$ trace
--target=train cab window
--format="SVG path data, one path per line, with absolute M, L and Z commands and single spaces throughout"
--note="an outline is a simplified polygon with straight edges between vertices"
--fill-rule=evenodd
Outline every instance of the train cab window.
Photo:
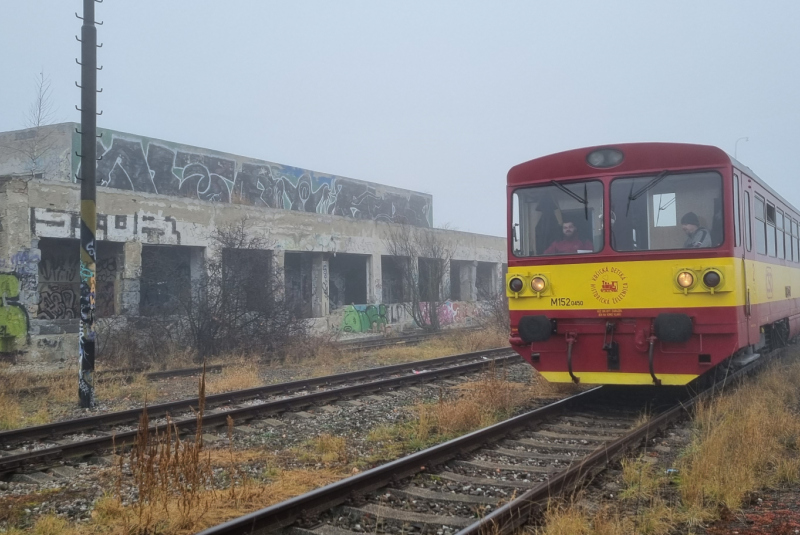
M 665 171 L 654 175 L 639 177 L 623 177 L 614 179 L 611 184 L 611 213 L 615 218 L 611 225 L 611 246 L 618 251 L 635 251 L 717 247 L 724 241 L 722 191 L 722 178 L 717 172 L 671 173 Z
M 755 228 L 757 253 L 766 255 L 767 251 L 766 240 L 767 229 L 765 215 L 765 201 L 760 195 L 756 194 L 754 198 L 754 207 L 756 223 Z
M 772 257 L 776 257 L 775 221 L 776 215 L 775 207 L 771 203 L 767 202 L 766 206 L 767 232 L 767 254 Z
M 744 216 L 745 227 L 746 245 L 747 251 L 750 251 L 752 247 L 751 220 L 750 215 L 750 197 L 749 192 L 745 191 Z
M 512 228 L 510 233 L 513 254 L 518 257 L 571 254 L 584 254 L 598 252 L 603 248 L 604 235 L 603 202 L 603 185 L 598 180 L 576 182 L 552 182 L 546 185 L 516 189 L 512 197 Z
M 784 241 L 784 214 L 782 210 L 778 209 L 776 211 L 776 242 L 777 258 L 783 259 L 785 258 Z

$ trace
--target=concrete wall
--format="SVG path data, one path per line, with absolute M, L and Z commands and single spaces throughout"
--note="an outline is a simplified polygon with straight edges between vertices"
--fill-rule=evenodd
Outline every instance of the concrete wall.
M 432 221 L 431 196 L 413 192 L 105 130 L 98 163 L 97 228 L 98 252 L 107 242 L 107 267 L 102 276 L 105 291 L 115 293 L 103 310 L 125 315 L 139 314 L 143 246 L 167 245 L 191 248 L 192 274 L 201 269 L 204 251 L 214 230 L 247 218 L 251 233 L 265 238 L 277 265 L 283 265 L 285 253 L 303 252 L 310 263 L 311 283 L 309 311 L 318 327 L 363 332 L 365 325 L 393 324 L 399 326 L 410 322 L 400 304 L 382 305 L 382 255 L 387 255 L 386 243 L 391 221 L 408 221 L 450 242 L 456 261 L 491 263 L 497 272 L 505 261 L 505 239 L 461 232 L 428 228 Z M 43 352 L 71 354 L 78 322 L 67 313 L 75 296 L 69 271 L 54 272 L 53 252 L 46 251 L 43 265 L 41 246 L 53 249 L 54 239 L 75 240 L 79 238 L 79 185 L 69 178 L 80 171 L 77 161 L 69 157 L 78 142 L 71 132 L 76 124 L 52 126 L 51 145 L 32 170 L 18 146 L 26 137 L 15 132 L 0 134 L 0 176 L 0 216 L 0 289 L 4 297 L 0 317 L 0 351 L 7 351 L 11 344 L 35 357 Z M 366 303 L 348 303 L 330 310 L 331 260 L 340 254 L 363 255 L 364 276 L 357 281 L 366 281 Z M 477 313 L 474 305 L 476 281 L 474 268 L 464 270 L 462 302 L 448 302 L 437 311 L 443 324 L 467 323 Z M 333 284 L 343 284 L 335 272 Z

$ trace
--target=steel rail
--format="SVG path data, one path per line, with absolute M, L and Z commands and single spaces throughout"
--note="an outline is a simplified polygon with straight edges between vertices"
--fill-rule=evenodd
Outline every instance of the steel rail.
M 225 427 L 229 417 L 238 425 L 255 418 L 267 415 L 298 410 L 312 406 L 321 405 L 337 400 L 397 388 L 480 371 L 492 363 L 499 364 L 512 363 L 519 359 L 517 354 L 453 366 L 353 385 L 263 403 L 204 413 L 202 420 L 203 428 Z M 132 443 L 137 439 L 138 429 L 114 434 L 66 443 L 33 451 L 0 457 L 0 474 L 20 471 L 33 466 L 64 458 L 89 455 L 115 446 L 120 446 Z M 176 420 L 172 422 L 181 432 L 193 432 L 197 426 L 197 419 L 193 417 Z M 148 427 L 153 433 L 165 426 L 152 425 Z
M 445 366 L 461 361 L 510 353 L 511 348 L 492 349 L 442 357 L 422 361 L 410 362 L 313 378 L 256 387 L 224 393 L 208 395 L 205 398 L 206 407 L 229 403 L 236 403 L 260 397 L 279 395 L 312 388 L 371 378 L 408 371 L 416 368 L 434 366 Z M 0 446 L 11 445 L 26 441 L 53 437 L 85 430 L 138 422 L 144 408 L 137 408 L 34 426 L 0 432 Z M 199 398 L 189 398 L 182 400 L 147 406 L 147 416 L 151 419 L 182 411 L 196 410 L 199 405 Z
M 551 498 L 565 494 L 578 487 L 583 481 L 601 471 L 612 460 L 618 458 L 635 445 L 655 434 L 683 416 L 699 401 L 709 396 L 721 385 L 739 380 L 752 373 L 771 359 L 762 359 L 749 364 L 687 400 L 648 421 L 624 436 L 598 449 L 570 468 L 522 494 L 517 498 L 498 508 L 483 518 L 456 533 L 456 535 L 500 535 L 514 533 L 523 525 L 527 523 L 531 516 L 544 510 Z
M 228 535 L 275 531 L 291 524 L 303 515 L 312 515 L 334 507 L 352 498 L 421 472 L 426 471 L 427 467 L 437 465 L 489 443 L 502 439 L 506 435 L 533 422 L 546 418 L 579 401 L 583 401 L 595 395 L 603 387 L 597 387 L 471 433 L 336 482 L 302 495 L 204 530 L 197 535 Z

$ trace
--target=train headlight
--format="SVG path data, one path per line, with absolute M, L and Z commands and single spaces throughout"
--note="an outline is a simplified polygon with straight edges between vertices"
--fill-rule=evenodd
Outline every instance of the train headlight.
M 596 168 L 607 168 L 614 167 L 622 163 L 624 156 L 622 152 L 616 149 L 610 148 L 604 148 L 593 151 L 586 156 L 586 161 L 589 166 Z
M 694 283 L 694 274 L 688 271 L 681 271 L 677 276 L 677 282 L 680 287 L 686 289 L 690 288 Z
M 534 292 L 540 293 L 546 289 L 547 283 L 543 277 L 537 276 L 531 280 L 531 287 Z
M 516 277 L 509 280 L 509 288 L 512 292 L 517 293 L 521 292 L 524 287 L 524 283 L 522 279 Z
M 716 288 L 721 284 L 722 280 L 721 274 L 717 270 L 708 269 L 704 274 L 702 278 L 703 283 L 706 287 L 711 288 Z

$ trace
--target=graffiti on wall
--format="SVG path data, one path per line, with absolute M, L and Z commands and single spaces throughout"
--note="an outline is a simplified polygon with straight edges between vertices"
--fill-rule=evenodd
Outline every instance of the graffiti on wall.
M 0 269 L 8 269 L 19 274 L 33 275 L 37 272 L 40 259 L 40 253 L 38 249 L 23 249 L 12 256 L 8 262 L 4 259 L 0 259 Z
M 5 352 L 13 350 L 16 342 L 27 335 L 28 329 L 28 316 L 24 308 L 19 302 L 19 298 L 21 286 L 19 278 L 14 274 L 2 273 L 0 277 L 0 319 L 0 351 Z
M 38 269 L 39 278 L 38 283 L 39 301 L 36 319 L 74 319 L 80 316 L 80 295 L 82 290 L 80 273 L 81 269 L 77 245 L 66 243 L 48 243 L 44 241 L 40 243 L 43 249 Z M 114 285 L 118 270 L 116 255 L 100 248 L 96 265 L 96 287 L 99 292 L 95 312 L 101 316 L 109 316 L 114 314 Z
M 383 330 L 388 323 L 387 314 L 387 307 L 383 304 L 377 305 L 345 305 L 342 326 L 343 332 L 353 332 L 357 333 L 378 330 Z
M 412 321 L 403 303 L 387 305 L 383 304 L 375 305 L 344 305 L 341 330 L 345 332 L 369 332 L 375 330 L 382 330 L 387 325 Z M 476 303 L 451 301 L 447 300 L 438 307 L 437 312 L 441 326 L 459 325 L 469 325 L 482 314 Z M 430 303 L 420 303 L 424 319 L 428 322 L 429 316 Z
M 355 219 L 405 223 L 426 227 L 432 226 L 432 198 L 428 195 L 412 192 L 387 191 L 380 186 L 356 180 L 263 161 L 233 157 L 197 148 L 190 148 L 102 129 L 102 137 L 98 139 L 97 152 L 101 157 L 97 164 L 97 185 L 138 192 L 182 197 L 212 202 L 242 204 L 347 217 Z M 73 171 L 79 175 L 79 158 L 73 158 Z M 80 137 L 76 133 L 72 144 Z
M 129 215 L 117 215 L 97 214 L 96 240 L 130 241 L 142 236 L 146 238 L 144 242 L 174 245 L 181 245 L 181 234 L 178 228 L 178 222 L 175 218 L 153 214 L 143 211 L 139 211 Z M 80 213 L 48 208 L 31 208 L 30 226 L 32 234 L 41 237 L 64 238 L 80 239 Z
M 437 310 L 439 325 L 444 326 L 459 324 L 470 324 L 479 314 L 479 310 L 475 303 L 454 301 L 447 300 L 438 307 Z M 431 308 L 430 303 L 424 302 L 420 304 L 422 314 L 424 321 L 429 322 Z

